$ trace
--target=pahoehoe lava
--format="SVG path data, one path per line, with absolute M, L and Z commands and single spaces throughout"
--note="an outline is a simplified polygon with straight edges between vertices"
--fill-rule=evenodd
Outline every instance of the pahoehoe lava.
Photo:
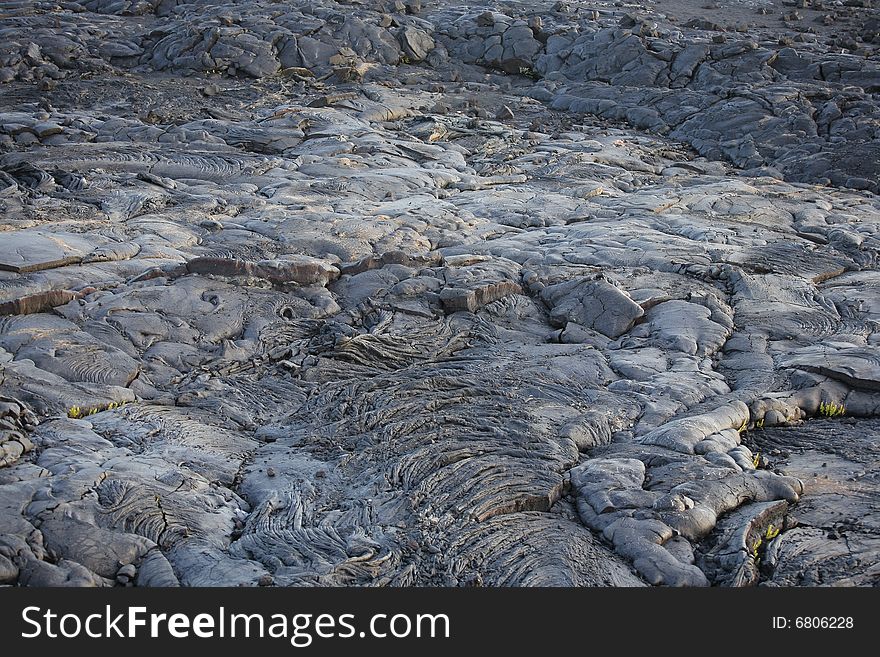
M 878 585 L 878 416 L 880 412 L 880 15 L 872 0 L 563 1 L 275 0 L 0 0 L 0 586 L 623 586 Z

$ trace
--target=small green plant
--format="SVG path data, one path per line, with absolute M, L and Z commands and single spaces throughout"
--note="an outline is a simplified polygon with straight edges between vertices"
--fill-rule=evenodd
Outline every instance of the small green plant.
M 831 418 L 845 415 L 846 410 L 844 404 L 839 405 L 833 402 L 825 403 L 826 402 L 821 402 L 818 409 L 821 416 Z
M 518 70 L 519 74 L 523 76 L 528 77 L 532 79 L 538 79 L 539 76 L 536 71 L 530 67 L 525 66 L 521 66 Z
M 79 419 L 84 417 L 93 415 L 106 410 L 112 410 L 123 406 L 128 402 L 124 401 L 119 402 L 112 402 L 102 405 L 85 408 L 74 406 L 68 409 L 67 414 L 68 417 L 74 419 Z
M 738 430 L 739 433 L 746 432 L 748 419 L 744 419 Z
M 766 530 L 765 535 L 765 539 L 769 541 L 773 539 L 778 536 L 781 530 L 773 525 L 774 524 L 769 524 Z
M 753 467 L 757 469 L 760 465 L 761 460 L 760 457 L 760 453 L 756 453 L 753 458 L 752 461 Z
M 764 427 L 765 422 L 764 418 L 759 419 L 755 424 L 756 428 L 763 429 Z
M 760 547 L 763 542 L 759 536 L 752 548 L 752 552 L 751 552 L 753 559 L 758 560 L 758 555 Z

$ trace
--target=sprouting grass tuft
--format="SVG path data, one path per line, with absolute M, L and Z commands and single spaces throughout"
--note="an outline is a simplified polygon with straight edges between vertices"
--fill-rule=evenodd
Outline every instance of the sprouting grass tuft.
M 123 406 L 128 402 L 124 401 L 119 402 L 108 402 L 110 403 L 89 407 L 81 407 L 76 405 L 69 408 L 67 412 L 67 417 L 74 419 L 79 419 L 84 417 L 93 415 L 106 410 L 112 410 Z
M 842 416 L 845 414 L 846 410 L 844 404 L 837 404 L 833 402 L 826 403 L 822 401 L 819 406 L 819 415 L 830 418 Z

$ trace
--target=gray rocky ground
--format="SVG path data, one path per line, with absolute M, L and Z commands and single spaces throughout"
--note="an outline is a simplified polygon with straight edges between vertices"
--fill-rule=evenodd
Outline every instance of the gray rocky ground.
M 585 2 L 359 1 L 83 0 L 79 2 L 1 1 L 0 9 L 0 583 L 39 586 L 184 585 L 876 585 L 879 581 L 878 415 L 880 411 L 880 13 L 869 0 Z

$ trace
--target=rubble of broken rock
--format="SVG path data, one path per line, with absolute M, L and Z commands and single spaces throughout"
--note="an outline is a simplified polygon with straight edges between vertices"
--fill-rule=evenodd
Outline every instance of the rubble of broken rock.
M 41 586 L 304 585 L 582 586 L 878 584 L 876 418 L 880 412 L 880 63 L 880 13 L 869 1 L 722 1 L 701 12 L 691 2 L 456 2 L 382 1 L 83 0 L 0 4 L 0 584 Z

